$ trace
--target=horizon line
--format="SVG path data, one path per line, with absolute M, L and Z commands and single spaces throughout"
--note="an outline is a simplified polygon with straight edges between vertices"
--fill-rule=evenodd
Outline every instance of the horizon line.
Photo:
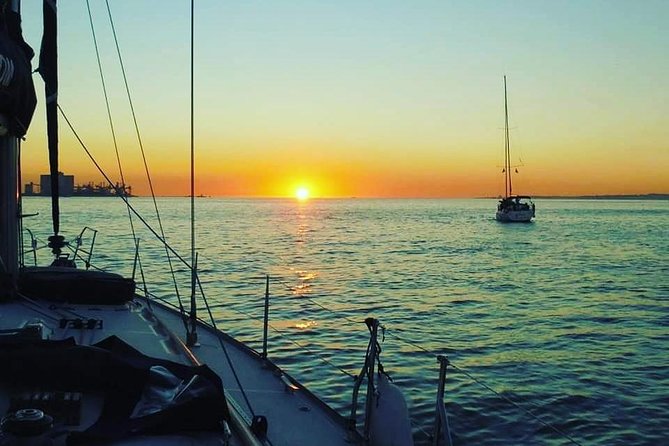
M 622 198 L 642 198 L 669 199 L 669 192 L 664 193 L 650 192 L 652 193 L 632 194 L 588 194 L 566 195 L 557 194 L 543 195 L 534 195 L 529 197 L 535 199 L 600 199 L 607 198 L 611 199 Z M 371 199 L 376 200 L 380 199 L 399 200 L 403 199 L 412 200 L 422 199 L 426 200 L 435 199 L 449 199 L 453 200 L 462 199 L 499 199 L 503 197 L 500 195 L 496 196 L 471 196 L 465 197 L 443 196 L 351 196 L 331 196 L 311 197 L 306 201 L 313 200 L 328 200 Z M 199 194 L 194 198 L 215 198 L 238 199 L 266 199 L 289 200 L 296 200 L 295 196 L 290 196 L 234 195 L 213 195 Z M 114 198 L 119 195 L 95 196 L 73 195 L 71 196 L 62 196 L 58 198 Z M 157 194 L 156 197 L 161 198 L 190 198 L 190 195 L 163 195 Z M 27 195 L 21 194 L 22 198 L 29 197 L 33 197 L 50 198 L 50 195 Z M 148 198 L 152 195 L 132 195 L 131 198 Z

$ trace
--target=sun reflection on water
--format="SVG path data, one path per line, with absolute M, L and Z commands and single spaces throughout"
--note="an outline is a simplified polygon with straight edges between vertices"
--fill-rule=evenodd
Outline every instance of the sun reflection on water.
M 303 330 L 309 329 L 317 326 L 318 325 L 316 321 L 307 321 L 305 322 L 296 322 L 294 326 L 296 328 Z
M 290 290 L 293 296 L 301 296 L 306 295 L 312 292 L 312 283 L 309 283 L 318 277 L 318 273 L 315 271 L 311 271 L 291 268 L 296 276 L 298 283 L 290 286 Z
M 311 286 L 310 284 L 302 283 L 303 284 L 299 284 L 292 286 L 292 294 L 295 296 L 302 296 L 307 294 L 311 292 Z

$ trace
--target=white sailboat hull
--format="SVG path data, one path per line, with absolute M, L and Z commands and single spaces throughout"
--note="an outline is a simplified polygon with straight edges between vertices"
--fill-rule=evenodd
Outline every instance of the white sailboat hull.
M 495 217 L 497 221 L 504 222 L 530 222 L 534 216 L 534 211 L 530 209 L 531 210 L 498 210 Z
M 504 99 L 505 121 L 505 162 L 503 172 L 505 176 L 505 185 L 504 196 L 498 204 L 496 215 L 496 220 L 500 222 L 530 222 L 535 215 L 535 205 L 531 202 L 531 197 L 523 195 L 513 195 L 512 180 L 512 171 L 519 172 L 510 164 L 511 158 L 510 151 L 509 122 L 506 75 L 504 78 Z

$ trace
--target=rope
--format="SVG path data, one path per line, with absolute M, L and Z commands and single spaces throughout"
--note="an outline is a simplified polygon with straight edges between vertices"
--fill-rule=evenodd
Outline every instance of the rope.
M 508 397 L 497 391 L 480 379 L 475 377 L 449 360 L 451 366 L 477 384 L 494 394 L 501 399 L 515 407 L 538 422 L 542 425 L 568 440 L 572 443 L 581 446 L 581 444 L 567 433 L 552 425 Z M 342 373 L 350 377 L 355 379 L 356 377 L 347 371 L 333 363 L 307 347 L 291 339 L 281 331 L 271 324 L 268 324 L 271 329 L 285 339 L 300 348 L 315 356 L 326 364 L 338 370 Z M 405 332 L 397 327 L 392 330 L 383 329 L 385 333 L 404 343 L 412 346 L 432 356 L 437 356 L 437 354 L 425 348 L 421 345 L 413 341 L 402 338 L 392 331 Z M 338 313 L 310 298 L 304 297 L 308 301 L 320 308 L 333 314 Z M 234 311 L 258 322 L 263 322 L 251 314 L 238 309 L 229 307 Z M 271 277 L 285 287 L 287 291 L 293 292 L 294 288 L 282 279 Z M 427 436 L 431 436 L 412 418 L 411 419 L 412 423 Z M 353 324 L 360 324 L 360 321 L 356 321 L 348 317 L 342 315 L 338 316 Z M 538 409 L 537 404 L 529 403 Z
M 53 320 L 57 322 L 58 321 L 63 318 L 63 316 L 52 310 L 52 313 L 56 313 L 61 317 L 57 317 L 50 313 L 47 313 L 42 306 L 37 303 L 21 293 L 17 291 L 17 296 L 23 299 L 27 302 L 32 304 L 38 308 L 31 308 L 31 310 Z
M 20 292 L 17 292 L 17 296 L 39 308 L 45 311 L 49 311 L 56 314 L 58 317 L 45 313 L 42 311 L 34 310 L 47 317 L 48 317 L 57 321 L 65 317 L 66 316 L 57 310 L 61 310 L 74 316 L 78 318 L 85 319 L 85 316 L 82 315 L 69 308 L 65 307 L 59 307 L 56 305 L 50 305 L 47 309 L 37 301 Z
M 475 377 L 465 370 L 459 367 L 451 361 L 448 362 L 451 366 L 477 384 L 494 394 L 501 399 L 512 405 L 541 424 L 574 444 L 582 446 L 579 442 L 565 432 L 552 425 L 511 399 L 497 391 L 480 379 Z M 271 329 L 281 337 L 316 357 L 324 363 L 338 370 L 342 373 L 354 379 L 357 377 L 309 348 L 292 339 L 288 338 L 283 332 L 272 325 L 268 324 Z M 188 263 L 173 250 L 165 240 L 156 233 L 153 229 L 129 203 L 125 197 L 121 196 L 131 210 L 164 246 L 172 252 L 181 262 L 190 267 Z M 73 127 L 59 104 L 58 108 L 66 122 L 84 150 L 100 173 L 109 181 L 108 177 L 92 155 Z M 413 341 L 402 338 L 390 330 L 386 330 L 387 334 L 432 356 L 436 356 L 436 354 Z M 217 330 L 210 307 L 202 290 L 202 286 L 198 276 L 198 284 L 204 299 L 211 320 L 213 328 Z M 326 311 L 336 314 L 336 312 L 310 298 L 304 297 L 311 303 Z M 236 308 L 229 307 L 234 311 L 256 321 L 261 322 L 257 317 Z M 274 278 L 280 283 L 285 286 L 288 291 L 295 291 L 291 285 L 280 279 Z M 340 316 L 349 323 L 359 324 L 360 322 L 344 316 Z M 431 435 L 418 425 L 418 429 L 427 435 Z M 394 328 L 395 331 L 404 332 L 401 328 Z M 167 303 L 159 297 L 148 294 L 148 296 L 155 297 Z M 184 309 L 180 302 L 180 309 Z M 243 394 L 243 389 L 240 385 Z

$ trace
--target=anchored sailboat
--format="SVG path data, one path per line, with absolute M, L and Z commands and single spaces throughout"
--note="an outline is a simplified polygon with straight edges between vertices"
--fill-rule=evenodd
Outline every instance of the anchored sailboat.
M 504 76 L 505 133 L 505 157 L 503 174 L 505 174 L 505 193 L 504 198 L 499 201 L 496 213 L 496 220 L 502 222 L 530 222 L 535 215 L 535 205 L 529 196 L 525 195 L 513 195 L 512 180 L 512 171 L 510 149 L 507 91 L 506 76 Z
M 91 247 L 85 270 L 77 267 L 78 256 L 68 257 L 66 239 L 60 234 L 57 180 L 52 186 L 53 208 L 53 232 L 48 241 L 54 257 L 49 266 L 26 267 L 22 259 L 19 154 L 19 140 L 27 131 L 36 104 L 30 63 L 33 53 L 21 36 L 18 1 L 1 0 L 0 5 L 0 78 L 3 82 L 0 105 L 0 213 L 0 415 L 0 445 L 67 445 L 82 444 L 129 445 L 342 445 L 383 445 L 390 431 L 398 446 L 413 444 L 408 416 L 373 416 L 388 399 L 383 394 L 386 384 L 375 386 L 380 349 L 376 337 L 379 321 L 367 319 L 370 339 L 362 370 L 354 383 L 351 416 L 341 416 L 262 354 L 217 329 L 214 319 L 207 323 L 197 316 L 196 290 L 200 288 L 194 251 L 190 265 L 142 220 L 172 254 L 192 271 L 191 311 L 137 292 L 135 280 L 112 273 L 89 270 Z M 46 83 L 48 134 L 52 180 L 58 178 L 57 113 L 65 114 L 57 104 L 56 49 L 56 0 L 44 0 L 44 32 L 39 71 Z M 356 416 L 358 390 L 366 379 L 367 387 L 363 430 Z M 120 196 L 128 206 L 128 211 L 137 214 L 125 196 Z M 137 244 L 135 263 L 140 255 Z M 386 414 L 403 412 L 389 409 Z

